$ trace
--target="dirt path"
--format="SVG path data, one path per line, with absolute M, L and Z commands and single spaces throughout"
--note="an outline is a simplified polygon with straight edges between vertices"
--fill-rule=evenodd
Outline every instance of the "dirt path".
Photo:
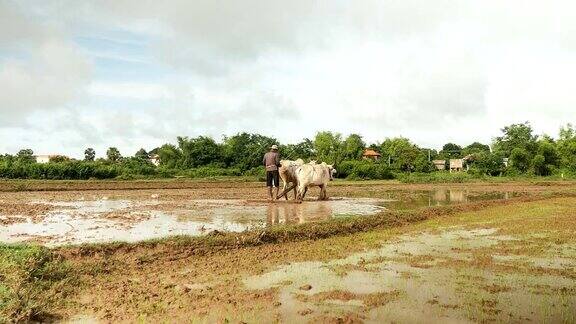
M 480 211 L 458 213 L 407 226 L 316 240 L 209 251 L 192 255 L 173 253 L 159 257 L 154 249 L 98 255 L 71 257 L 69 261 L 84 273 L 82 292 L 56 311 L 65 317 L 85 320 L 95 318 L 108 322 L 141 320 L 153 322 L 158 320 L 211 322 L 228 320 L 249 322 L 292 321 L 316 322 L 429 321 L 499 321 L 574 322 L 576 318 L 576 237 L 576 198 L 553 198 L 545 200 L 491 207 Z

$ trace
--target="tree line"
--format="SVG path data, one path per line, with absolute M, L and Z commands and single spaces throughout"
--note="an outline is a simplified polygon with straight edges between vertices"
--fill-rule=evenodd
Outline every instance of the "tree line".
M 33 151 L 29 149 L 20 150 L 16 155 L 0 155 L 0 178 L 45 179 L 91 179 L 169 177 L 260 176 L 264 173 L 261 165 L 262 155 L 274 144 L 278 145 L 282 158 L 324 161 L 336 166 L 339 177 L 362 179 L 389 179 L 412 173 L 431 173 L 436 171 L 433 160 L 465 159 L 469 175 L 488 176 L 517 176 L 522 175 L 545 176 L 557 174 L 576 175 L 576 128 L 569 124 L 561 128 L 557 139 L 544 135 L 536 135 L 531 125 L 527 122 L 505 126 L 499 136 L 494 138 L 490 145 L 477 142 L 464 146 L 449 142 L 439 150 L 420 147 L 404 137 L 387 138 L 377 143 L 366 143 L 360 134 L 352 134 L 345 137 L 338 133 L 327 131 L 318 132 L 313 139 L 307 139 L 295 144 L 281 144 L 277 139 L 258 134 L 242 133 L 226 137 L 219 143 L 209 136 L 187 137 L 178 137 L 175 143 L 168 143 L 148 151 L 142 148 L 133 155 L 124 157 L 116 147 L 109 147 L 104 158 L 96 158 L 96 151 L 90 147 L 85 150 L 83 160 L 70 159 L 63 156 L 52 156 L 49 163 L 43 164 L 37 163 Z M 381 153 L 379 161 L 366 160 L 361 157 L 367 147 Z M 150 161 L 153 156 L 159 159 L 158 167 Z

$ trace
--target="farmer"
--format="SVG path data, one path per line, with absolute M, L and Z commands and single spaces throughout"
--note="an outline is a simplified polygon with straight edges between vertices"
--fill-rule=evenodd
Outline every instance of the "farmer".
M 269 196 L 269 200 L 275 200 L 278 195 L 279 187 L 279 173 L 278 168 L 280 164 L 280 159 L 277 145 L 272 145 L 269 152 L 265 154 L 263 159 L 263 163 L 266 169 L 266 182 L 268 190 Z

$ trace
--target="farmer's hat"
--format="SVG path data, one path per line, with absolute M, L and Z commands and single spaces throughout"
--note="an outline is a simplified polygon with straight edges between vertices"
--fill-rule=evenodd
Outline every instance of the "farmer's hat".
M 278 146 L 274 144 L 275 145 L 273 145 L 269 148 L 273 150 L 278 150 Z

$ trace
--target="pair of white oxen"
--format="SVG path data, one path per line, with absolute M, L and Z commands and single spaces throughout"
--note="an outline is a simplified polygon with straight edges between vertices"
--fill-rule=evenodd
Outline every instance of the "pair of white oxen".
M 281 166 L 279 169 L 279 174 L 283 182 L 283 189 L 282 193 L 278 198 L 284 196 L 287 201 L 288 197 L 288 192 L 294 188 L 294 199 L 301 201 L 303 200 L 309 187 L 317 186 L 320 187 L 320 191 L 319 200 L 325 200 L 328 198 L 326 189 L 328 182 L 332 180 L 336 170 L 330 165 L 324 163 L 317 164 L 315 160 L 305 164 L 302 159 L 295 160 L 297 161 L 285 160 L 280 161 Z M 288 188 L 288 187 L 291 182 L 292 186 Z

